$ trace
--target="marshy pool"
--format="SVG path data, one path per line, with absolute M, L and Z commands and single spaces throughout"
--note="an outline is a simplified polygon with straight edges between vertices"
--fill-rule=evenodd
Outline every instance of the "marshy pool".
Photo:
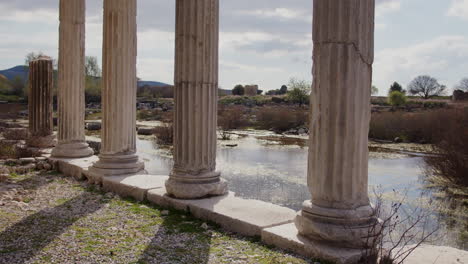
M 262 131 L 238 131 L 233 135 L 233 139 L 226 141 L 218 141 L 217 162 L 217 169 L 228 182 L 230 191 L 241 197 L 261 200 L 288 207 L 299 211 L 303 201 L 311 198 L 306 183 L 306 176 L 308 148 L 304 137 L 279 137 L 271 133 Z M 369 157 L 369 191 L 372 200 L 375 189 L 387 200 L 397 200 L 402 196 L 406 196 L 405 201 L 408 205 L 417 204 L 431 210 L 437 211 L 431 202 L 434 192 L 426 188 L 425 177 L 425 162 L 422 154 L 408 152 L 382 151 L 375 152 L 371 151 Z M 146 169 L 150 174 L 161 175 L 168 175 L 173 165 L 172 158 L 168 150 L 158 147 L 151 138 L 137 140 L 137 147 L 139 155 L 145 162 Z M 461 212 L 452 227 L 448 227 L 444 220 L 441 235 L 434 244 L 444 245 L 467 249 L 466 240 L 460 241 L 459 231 L 460 222 L 466 221 L 466 212 Z M 458 206 L 452 210 L 459 210 Z

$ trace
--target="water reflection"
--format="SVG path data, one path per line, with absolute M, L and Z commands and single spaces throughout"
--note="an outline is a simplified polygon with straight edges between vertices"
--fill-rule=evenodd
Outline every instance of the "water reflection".
M 263 135 L 250 134 L 246 136 L 236 137 L 232 140 L 224 142 L 220 141 L 218 145 L 217 162 L 217 169 L 222 172 L 222 177 L 229 181 L 229 189 L 241 197 L 262 200 L 291 208 L 295 210 L 300 210 L 303 201 L 311 198 L 306 183 L 306 177 L 308 149 L 303 144 L 287 145 L 277 140 L 271 140 Z M 369 191 L 371 195 L 376 185 L 390 200 L 397 197 L 391 197 L 395 190 L 407 195 L 406 203 L 410 206 L 419 201 L 421 197 L 427 197 L 427 190 L 423 185 L 424 173 L 423 169 L 424 159 L 419 156 L 414 156 L 379 153 L 371 153 L 369 161 Z M 150 140 L 137 140 L 137 146 L 140 157 L 144 159 L 146 168 L 150 174 L 163 175 L 168 175 L 172 167 L 173 161 L 167 150 L 161 150 Z M 295 138 L 292 142 L 304 140 Z M 443 244 L 453 244 L 444 240 Z M 230 147 L 226 145 L 236 145 L 236 147 Z

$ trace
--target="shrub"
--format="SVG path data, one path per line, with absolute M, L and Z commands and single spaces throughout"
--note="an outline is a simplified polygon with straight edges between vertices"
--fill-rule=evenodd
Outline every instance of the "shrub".
M 401 106 L 406 104 L 407 100 L 407 99 L 404 93 L 398 91 L 394 91 L 390 93 L 388 99 L 388 103 L 393 106 Z
M 160 145 L 172 145 L 173 143 L 173 135 L 174 131 L 172 123 L 166 123 L 166 124 L 154 128 L 154 134 L 156 137 L 156 142 Z
M 232 91 L 232 95 L 244 95 L 245 91 L 244 86 L 243 86 L 239 84 L 235 86 Z
M 246 117 L 245 116 L 245 112 L 243 106 L 225 107 L 223 106 L 218 109 L 218 126 L 221 130 L 226 131 L 236 129 L 244 128 L 248 125 L 248 121 Z
M 444 133 L 438 133 L 435 145 L 435 152 L 440 155 L 437 157 L 426 157 L 425 159 L 432 173 L 443 177 L 455 184 L 468 187 L 468 111 L 466 110 L 457 109 L 452 111 L 450 116 L 445 116 L 444 123 Z
M 16 151 L 15 146 L 14 144 L 10 144 L 3 141 L 0 141 L 0 159 L 3 159 L 16 158 Z
M 257 116 L 257 128 L 267 130 L 271 129 L 277 133 L 281 133 L 293 128 L 296 128 L 302 126 L 306 126 L 308 122 L 308 114 L 307 110 L 302 109 L 280 108 L 276 108 L 264 107 L 258 111 Z
M 445 131 L 447 122 L 451 122 L 454 114 L 454 110 L 441 109 L 417 113 L 391 112 L 377 113 L 373 113 L 371 117 L 369 136 L 370 138 L 384 140 L 393 140 L 398 137 L 408 142 L 429 143 L 437 143 Z M 440 121 L 444 119 L 444 123 Z
M 310 83 L 304 80 L 300 80 L 293 78 L 291 78 L 289 85 L 290 89 L 291 88 L 287 94 L 288 101 L 301 105 L 305 104 L 309 104 L 310 97 L 311 85 Z

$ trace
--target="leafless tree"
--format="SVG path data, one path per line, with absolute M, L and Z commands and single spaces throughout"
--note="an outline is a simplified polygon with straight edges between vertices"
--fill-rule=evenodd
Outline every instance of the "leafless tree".
M 407 198 L 406 194 L 397 200 L 390 203 L 385 203 L 382 192 L 373 191 L 376 197 L 375 206 L 375 214 L 381 221 L 375 223 L 369 228 L 368 235 L 368 242 L 369 247 L 365 250 L 363 259 L 358 263 L 367 264 L 402 264 L 413 251 L 439 230 L 439 226 L 430 226 L 431 212 L 421 206 L 417 206 L 410 208 L 405 206 Z M 399 197 L 398 193 L 394 190 L 395 197 Z
M 463 78 L 455 88 L 459 90 L 461 90 L 467 92 L 468 92 L 468 78 Z
M 417 77 L 416 77 L 408 86 L 410 94 L 420 96 L 425 99 L 427 99 L 434 96 L 438 96 L 442 95 L 446 88 L 446 86 L 438 83 L 437 79 L 427 75 L 422 75 Z

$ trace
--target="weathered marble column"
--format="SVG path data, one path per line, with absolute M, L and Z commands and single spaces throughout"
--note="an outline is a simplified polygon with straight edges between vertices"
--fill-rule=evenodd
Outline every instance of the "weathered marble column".
M 60 6 L 59 47 L 58 92 L 58 145 L 52 150 L 52 156 L 56 157 L 77 158 L 90 156 L 94 153 L 85 140 L 84 124 L 85 114 L 85 4 L 86 0 L 60 0 Z
M 216 166 L 217 118 L 218 62 L 219 12 L 219 0 L 176 0 L 175 87 L 174 144 L 174 166 L 169 179 L 166 183 L 166 189 L 169 194 L 181 199 L 198 198 L 214 195 L 221 195 L 227 192 L 227 183 L 220 177 L 220 173 L 214 170 Z
M 303 209 L 296 218 L 296 225 L 300 234 L 315 240 L 331 241 L 336 246 L 359 248 L 366 246 L 369 228 L 377 221 L 368 198 L 368 133 L 370 117 L 370 96 L 374 47 L 374 20 L 375 0 L 314 0 L 313 13 L 313 84 L 311 98 L 312 113 L 308 169 L 308 185 L 313 199 L 304 203 Z
M 136 7 L 136 0 L 104 0 L 103 59 L 103 79 L 102 102 L 103 117 L 102 117 L 101 146 L 99 160 L 89 169 L 94 181 L 99 181 L 99 176 L 109 176 L 139 173 L 144 170 L 144 163 L 139 161 L 136 151 L 136 91 L 137 87 L 136 72 L 137 40 Z
M 29 127 L 30 137 L 28 140 L 27 144 L 32 147 L 45 148 L 54 146 L 55 142 L 53 134 L 53 119 L 52 115 L 53 111 L 53 62 L 50 57 L 42 56 L 37 59 L 30 62 L 29 65 L 29 90 L 28 95 Z

